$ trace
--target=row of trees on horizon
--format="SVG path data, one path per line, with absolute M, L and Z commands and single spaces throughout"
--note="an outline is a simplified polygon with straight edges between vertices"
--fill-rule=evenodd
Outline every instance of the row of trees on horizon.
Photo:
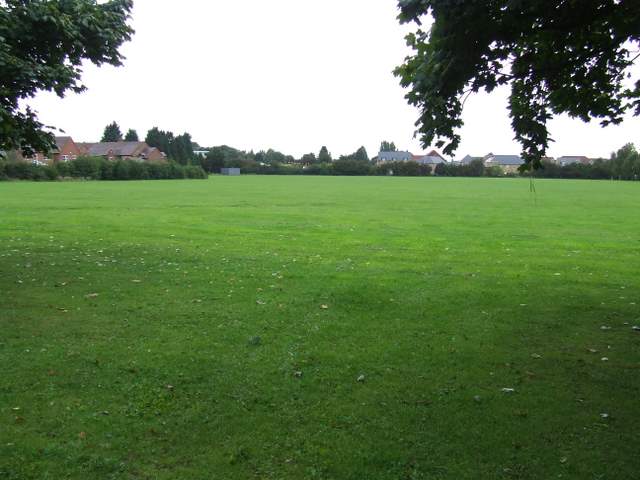
M 182 165 L 195 164 L 197 163 L 191 135 L 187 133 L 180 135 L 174 135 L 174 133 L 169 131 L 163 131 L 156 127 L 148 130 L 145 141 L 149 146 L 157 148 L 161 151 L 166 154 L 168 158 Z M 115 121 L 105 127 L 101 140 L 101 142 L 140 141 L 139 135 L 135 129 L 129 129 L 124 136 L 119 125 Z
M 208 179 L 208 175 L 199 165 L 182 165 L 172 161 L 168 162 L 143 162 L 123 159 L 109 160 L 103 157 L 92 157 L 82 156 L 75 159 L 50 165 L 41 165 L 24 161 L 6 161 L 0 158 L 0 181 L 12 179 L 17 180 L 50 181 L 65 179 L 100 180 L 153 180 L 176 179 Z
M 322 146 L 318 154 L 308 153 L 297 159 L 293 156 L 271 149 L 254 152 L 247 152 L 224 145 L 213 147 L 201 147 L 198 143 L 193 141 L 192 136 L 186 132 L 178 136 L 170 131 L 161 130 L 156 126 L 148 131 L 144 140 L 149 146 L 157 148 L 166 154 L 168 158 L 181 164 L 207 164 L 212 166 L 211 172 L 224 167 L 226 162 L 237 164 L 254 161 L 260 164 L 289 164 L 297 162 L 308 165 L 313 164 L 332 163 L 334 159 L 326 146 Z M 136 129 L 129 129 L 123 136 L 121 127 L 114 121 L 105 127 L 102 137 L 100 142 L 141 141 Z M 363 146 L 350 155 L 343 155 L 337 158 L 366 162 L 370 162 L 367 149 Z M 207 151 L 207 155 L 196 155 L 194 151 Z M 381 143 L 381 151 L 383 146 L 394 145 L 386 141 Z M 207 158 L 204 163 L 202 157 Z
M 77 178 L 97 180 L 129 180 L 187 178 L 206 178 L 209 173 L 219 173 L 221 167 L 240 167 L 243 173 L 265 175 L 323 175 L 346 176 L 385 176 L 389 175 L 410 177 L 430 175 L 460 177 L 490 177 L 517 176 L 516 172 L 507 175 L 499 166 L 486 167 L 481 159 L 465 164 L 441 163 L 433 171 L 429 165 L 422 165 L 415 162 L 388 162 L 375 165 L 362 159 L 342 157 L 334 161 L 307 165 L 279 163 L 260 163 L 246 153 L 228 146 L 213 147 L 206 157 L 199 157 L 199 164 L 180 164 L 171 160 L 167 162 L 138 162 L 131 160 L 121 160 L 111 161 L 101 157 L 80 157 L 69 162 L 59 162 L 53 165 L 38 165 L 23 161 L 9 161 L 0 159 L 0 180 L 14 179 L 33 180 L 54 180 L 66 178 Z M 590 164 L 577 163 L 564 166 L 545 161 L 540 169 L 534 172 L 534 176 L 541 178 L 587 179 L 640 180 L 640 154 L 632 144 L 627 144 L 612 155 L 610 160 L 599 159 Z M 528 171 L 522 175 L 531 175 Z
M 245 173 L 274 174 L 378 175 L 385 172 L 403 176 L 427 175 L 431 173 L 441 176 L 500 176 L 504 174 L 495 168 L 487 168 L 480 162 L 473 162 L 469 165 L 443 164 L 437 166 L 434 171 L 424 166 L 402 165 L 409 162 L 398 162 L 375 169 L 364 146 L 349 155 L 343 155 L 334 159 L 326 146 L 322 146 L 318 154 L 308 152 L 299 159 L 273 149 L 248 152 L 225 145 L 205 148 L 193 141 L 189 132 L 179 135 L 154 127 L 147 132 L 145 139 L 147 144 L 166 153 L 169 159 L 183 165 L 197 165 L 209 173 L 219 173 L 221 168 L 230 167 L 240 167 Z M 543 162 L 542 168 L 534 175 L 543 178 L 578 178 L 636 180 L 640 179 L 640 154 L 633 144 L 629 143 L 613 153 L 609 159 L 598 159 L 589 165 L 577 164 L 562 166 L 549 162 Z M 137 130 L 129 129 L 124 136 L 118 124 L 114 122 L 105 127 L 102 139 L 103 142 L 130 141 L 139 141 Z M 380 151 L 398 151 L 395 143 L 384 140 L 380 145 Z M 204 151 L 208 153 L 198 155 L 194 151 Z
M 375 165 L 366 156 L 366 150 L 362 149 L 352 155 L 342 156 L 336 160 L 318 161 L 321 155 L 316 156 L 314 162 L 309 155 L 304 163 L 291 164 L 292 157 L 287 157 L 280 153 L 272 150 L 256 153 L 242 151 L 226 145 L 210 148 L 206 156 L 197 159 L 200 166 L 209 173 L 219 173 L 222 167 L 239 167 L 245 173 L 266 174 L 331 175 L 376 175 L 421 176 L 433 174 L 440 176 L 480 177 L 485 176 L 494 177 L 509 176 L 499 167 L 486 167 L 480 159 L 466 165 L 453 163 L 443 163 L 436 166 L 434 171 L 427 165 L 421 165 L 415 162 L 391 162 Z M 633 144 L 627 144 L 612 154 L 609 159 L 597 159 L 588 165 L 577 163 L 563 166 L 544 160 L 541 167 L 532 174 L 540 178 L 640 180 L 640 154 Z

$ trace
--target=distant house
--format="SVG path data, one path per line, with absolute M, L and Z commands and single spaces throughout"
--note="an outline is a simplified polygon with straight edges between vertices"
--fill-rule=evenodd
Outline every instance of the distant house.
M 203 158 L 207 156 L 209 152 L 208 150 L 194 150 L 193 154 L 199 157 L 203 157 Z
M 446 161 L 437 151 L 433 150 L 425 155 L 414 155 L 412 160 L 420 164 L 425 165 L 429 165 L 435 168 L 435 166 L 439 164 L 446 163 Z
M 380 151 L 377 156 L 373 159 L 375 163 L 400 162 L 412 161 L 414 156 L 410 152 L 404 151 Z
M 42 165 L 74 160 L 82 154 L 81 150 L 71 137 L 67 136 L 62 136 L 58 137 L 55 137 L 55 147 L 47 154 L 38 152 L 31 157 L 24 159 L 35 164 Z
M 62 137 L 56 137 L 56 149 L 53 153 L 53 159 L 54 163 L 62 161 L 67 161 L 74 160 L 81 154 L 81 150 L 70 136 L 66 136 Z
M 130 142 L 122 141 L 120 142 L 81 143 L 77 144 L 82 154 L 82 155 L 105 158 L 109 160 L 131 160 L 143 162 L 147 161 L 151 162 L 166 161 L 166 155 L 155 147 L 151 147 L 144 142 Z
M 585 165 L 592 163 L 591 159 L 585 156 L 563 156 L 556 159 L 556 163 L 561 166 L 565 166 L 578 163 Z
M 63 136 L 61 137 L 55 137 L 55 147 L 51 150 L 49 154 L 37 153 L 33 156 L 24 160 L 37 164 L 43 165 L 74 160 L 81 156 L 89 156 L 102 157 L 109 160 L 126 159 L 140 161 L 166 161 L 166 155 L 156 148 L 148 146 L 145 142 L 112 142 L 90 143 L 76 143 L 70 136 Z
M 241 169 L 239 168 L 222 168 L 221 170 L 221 174 L 227 176 L 240 176 L 241 174 Z
M 484 157 L 483 159 L 485 167 L 492 167 L 497 166 L 501 168 L 506 173 L 516 173 L 519 167 L 525 163 L 521 157 L 517 155 L 495 155 L 491 153 Z
M 433 150 L 426 154 L 419 154 L 417 155 L 407 151 L 382 151 L 373 159 L 375 163 L 402 162 L 414 162 L 425 165 L 430 165 L 434 166 L 441 163 L 446 163 L 446 161 L 437 151 Z

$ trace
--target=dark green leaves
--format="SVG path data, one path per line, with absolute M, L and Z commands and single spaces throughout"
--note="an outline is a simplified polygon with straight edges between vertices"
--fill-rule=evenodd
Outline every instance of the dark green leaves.
M 459 129 L 462 125 L 461 117 L 465 96 L 483 89 L 490 92 L 499 85 L 510 84 L 512 88 L 509 107 L 516 138 L 523 146 L 523 155 L 527 162 L 524 169 L 537 168 L 551 140 L 546 125 L 553 114 L 565 113 L 586 121 L 596 117 L 604 125 L 619 122 L 628 110 L 640 115 L 640 82 L 630 89 L 625 83 L 625 74 L 634 60 L 628 50 L 640 46 L 640 10 L 636 0 L 537 0 L 521 1 L 499 0 L 399 0 L 400 21 L 422 23 L 430 13 L 434 20 L 430 32 L 419 29 L 407 36 L 407 43 L 414 51 L 395 72 L 403 86 L 410 89 L 405 98 L 420 109 L 420 116 L 416 124 L 423 144 L 427 146 L 433 143 L 444 146 L 445 153 L 453 155 L 460 142 Z
M 101 142 L 117 142 L 122 141 L 123 137 L 122 136 L 121 130 L 118 124 L 115 121 L 110 124 L 106 126 L 102 137 Z
M 67 91 L 80 92 L 85 88 L 80 82 L 81 64 L 86 59 L 98 65 L 105 63 L 118 66 L 122 64 L 123 57 L 118 50 L 122 43 L 130 39 L 133 31 L 127 24 L 132 5 L 132 0 L 112 0 L 100 3 L 94 0 L 42 0 L 36 1 L 8 0 L 0 3 L 0 135 L 0 150 L 21 149 L 27 156 L 35 151 L 47 151 L 52 144 L 52 135 L 43 132 L 44 126 L 38 122 L 34 113 L 23 108 L 22 102 L 40 91 L 52 91 L 62 97 Z

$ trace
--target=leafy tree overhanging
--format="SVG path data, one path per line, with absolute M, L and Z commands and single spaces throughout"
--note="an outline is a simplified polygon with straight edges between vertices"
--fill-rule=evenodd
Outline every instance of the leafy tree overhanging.
M 86 88 L 81 84 L 82 62 L 87 60 L 97 65 L 106 64 L 121 66 L 123 58 L 118 49 L 126 41 L 130 39 L 133 31 L 127 23 L 133 4 L 132 0 L 110 0 L 99 3 L 95 0 L 5 0 L 0 2 L 0 150 L 20 149 L 27 155 L 40 151 L 48 151 L 53 145 L 53 135 L 44 131 L 44 126 L 33 111 L 20 103 L 41 91 L 52 91 L 62 98 L 67 91 L 80 92 Z
M 538 168 L 551 140 L 546 123 L 556 114 L 565 113 L 583 120 L 599 119 L 603 126 L 620 123 L 628 111 L 640 116 L 640 80 L 629 78 L 629 68 L 639 56 L 640 38 L 640 7 L 636 0 L 399 0 L 400 22 L 405 23 L 416 22 L 417 30 L 407 36 L 407 43 L 414 51 L 395 71 L 403 86 L 409 88 L 406 99 L 420 110 L 416 133 L 426 147 L 434 142 L 451 156 L 460 144 L 459 128 L 463 125 L 461 117 L 465 99 L 469 94 L 483 90 L 490 92 L 500 85 L 511 85 L 509 108 L 515 139 L 523 146 L 524 169 Z M 421 26 L 430 14 L 434 18 L 429 32 Z

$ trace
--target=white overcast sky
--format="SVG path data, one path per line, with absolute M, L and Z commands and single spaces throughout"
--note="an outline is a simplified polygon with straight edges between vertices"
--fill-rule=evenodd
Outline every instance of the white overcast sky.
M 136 128 L 142 138 L 153 125 L 176 133 L 189 132 L 202 147 L 226 144 L 245 150 L 273 148 L 298 157 L 326 145 L 334 156 L 351 153 L 363 144 L 373 157 L 382 140 L 394 141 L 398 147 L 418 153 L 424 150 L 413 136 L 418 111 L 406 104 L 403 90 L 391 72 L 409 52 L 403 39 L 409 27 L 397 24 L 397 0 L 180 0 L 135 0 L 132 22 L 137 34 L 121 49 L 127 58 L 123 68 L 87 66 L 83 78 L 89 91 L 59 99 L 51 94 L 40 94 L 32 103 L 46 124 L 57 126 L 78 141 L 99 141 L 104 126 L 115 119 L 123 129 Z M 461 147 L 455 156 L 520 153 L 520 147 L 514 142 L 506 107 L 506 90 L 487 95 L 482 93 L 466 101 Z M 640 142 L 640 118 L 630 118 L 621 125 L 603 129 L 596 123 L 587 124 L 561 116 L 549 125 L 555 141 L 549 152 L 552 156 L 568 155 L 607 156 L 626 142 Z

